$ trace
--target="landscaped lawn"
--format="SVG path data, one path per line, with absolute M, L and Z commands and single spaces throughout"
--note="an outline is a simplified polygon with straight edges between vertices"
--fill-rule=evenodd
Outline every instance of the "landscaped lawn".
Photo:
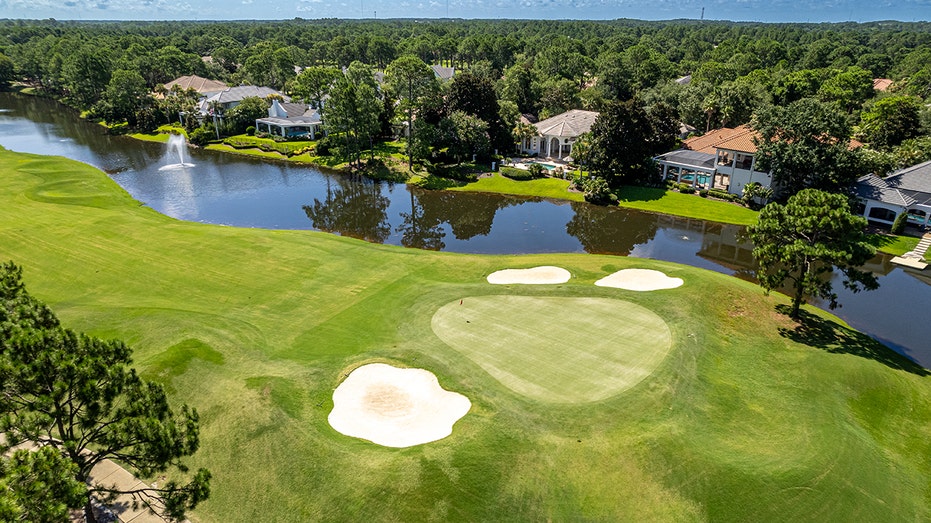
M 197 407 L 201 420 L 201 448 L 189 465 L 213 471 L 212 496 L 191 515 L 193 521 L 919 521 L 931 520 L 931 378 L 921 369 L 822 312 L 809 312 L 801 329 L 773 309 L 788 300 L 733 277 L 680 265 L 633 258 L 575 254 L 484 256 L 430 252 L 372 244 L 317 232 L 245 229 L 176 221 L 135 202 L 104 174 L 80 162 L 0 151 L 0 257 L 22 265 L 30 292 L 47 302 L 69 327 L 129 342 L 141 373 L 168 386 L 173 400 Z M 473 408 L 444 440 L 405 449 L 388 449 L 339 434 L 327 424 L 333 389 L 350 370 L 369 361 L 424 368 L 436 374 L 442 387 L 468 396 Z M 543 398 L 515 390 L 505 377 L 486 370 L 502 357 L 465 341 L 463 331 L 435 324 L 436 313 L 477 299 L 476 310 L 494 328 L 531 329 L 535 336 L 511 336 L 500 370 L 547 389 Z M 614 393 L 602 376 L 584 376 L 576 366 L 593 369 L 628 350 L 628 337 L 642 341 L 656 317 L 666 324 L 672 345 L 631 388 Z M 637 293 L 592 285 L 618 269 L 653 268 L 686 281 L 680 288 Z M 562 285 L 489 285 L 484 277 L 497 269 L 556 265 L 568 269 L 574 278 Z M 590 316 L 619 324 L 636 319 L 638 326 L 592 324 Z M 573 402 L 550 401 L 562 390 Z
M 495 193 L 569 200 L 574 201 L 584 201 L 583 194 L 576 192 L 568 192 L 570 181 L 556 178 L 545 178 L 523 181 L 512 180 L 494 172 L 492 175 L 460 187 L 454 187 L 449 190 Z
M 652 188 L 632 186 L 625 186 L 618 192 L 619 206 L 647 211 L 663 213 L 724 223 L 747 225 L 755 223 L 758 215 L 756 211 L 728 202 L 700 197 L 659 188 Z

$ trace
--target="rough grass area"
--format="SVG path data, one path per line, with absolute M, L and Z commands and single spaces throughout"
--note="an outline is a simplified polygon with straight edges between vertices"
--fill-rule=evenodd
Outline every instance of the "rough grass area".
M 670 330 L 661 318 L 646 308 L 626 301 L 601 298 L 532 297 L 503 295 L 499 296 L 471 297 L 445 305 L 432 318 L 432 328 L 439 338 L 472 360 L 507 387 L 532 399 L 558 403 L 577 403 L 597 401 L 613 396 L 636 385 L 652 372 L 666 356 L 672 343 Z M 573 311 L 573 320 L 554 321 L 567 311 Z
M 26 285 L 72 328 L 129 342 L 139 371 L 169 386 L 172 402 L 192 404 L 201 415 L 201 446 L 190 467 L 206 466 L 213 472 L 212 496 L 191 515 L 192 522 L 279 521 L 921 521 L 931 520 L 931 380 L 925 371 L 828 315 L 810 308 L 798 325 L 775 309 L 788 300 L 733 277 L 669 263 L 595 255 L 478 256 L 431 252 L 377 245 L 317 232 L 243 229 L 177 221 L 138 204 L 103 173 L 79 162 L 0 151 L 0 257 L 23 265 Z M 511 288 L 509 294 L 526 297 L 622 300 L 650 310 L 667 324 L 673 341 L 667 357 L 639 385 L 600 401 L 565 405 L 536 401 L 513 392 L 464 354 L 434 335 L 431 322 L 436 311 L 455 301 L 502 294 L 503 288 L 486 284 L 485 275 L 502 268 L 557 264 L 575 276 L 565 285 Z M 435 372 L 443 386 L 468 396 L 474 407 L 443 441 L 397 451 L 338 434 L 327 424 L 333 390 L 347 371 L 373 360 Z M 653 268 L 689 282 L 675 292 L 630 293 L 593 286 L 596 279 L 628 267 Z M 565 306 L 537 326 L 544 331 L 585 327 L 588 310 Z

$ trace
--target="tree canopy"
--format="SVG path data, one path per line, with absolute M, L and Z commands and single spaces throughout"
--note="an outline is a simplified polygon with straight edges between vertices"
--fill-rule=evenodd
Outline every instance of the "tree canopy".
M 609 181 L 613 185 L 643 181 L 654 175 L 655 170 L 651 169 L 651 158 L 656 155 L 669 149 L 674 145 L 676 124 L 667 106 L 659 105 L 647 110 L 637 98 L 628 101 L 611 103 L 598 116 L 591 129 L 591 150 L 588 161 L 593 172 Z
M 92 497 L 105 500 L 125 492 L 169 520 L 182 520 L 185 512 L 209 496 L 209 471 L 198 470 L 187 484 L 170 479 L 156 487 L 142 487 L 129 492 L 92 479 L 92 470 L 106 459 L 118 460 L 142 478 L 174 468 L 186 473 L 182 459 L 193 454 L 199 445 L 198 416 L 195 410 L 182 406 L 177 410 L 170 407 L 163 387 L 139 377 L 131 366 L 131 350 L 120 341 L 99 339 L 63 328 L 50 309 L 28 294 L 21 280 L 22 270 L 11 262 L 0 266 L 0 427 L 9 446 L 27 442 L 54 450 L 29 458 L 33 464 L 43 464 L 67 471 L 80 487 L 88 521 L 93 521 L 90 506 Z M 46 470 L 50 486 L 64 493 L 73 492 L 74 484 Z M 50 501 L 76 508 L 75 497 L 69 496 Z M 21 458 L 14 458 L 14 469 L 23 467 Z M 51 505 L 45 505 L 48 510 L 58 510 Z
M 851 127 L 846 117 L 833 105 L 824 103 L 812 98 L 803 98 L 784 107 L 774 106 L 766 108 L 758 113 L 751 124 L 760 134 L 756 141 L 757 151 L 757 161 L 761 170 L 770 170 L 778 196 L 787 197 L 806 188 L 811 188 L 830 191 L 842 191 L 860 175 L 858 154 L 850 148 Z
M 813 297 L 824 299 L 832 309 L 838 306 L 838 296 L 833 291 L 831 276 L 836 268 L 845 275 L 844 286 L 856 292 L 863 289 L 870 290 L 878 288 L 878 282 L 872 273 L 859 269 L 875 252 L 865 232 L 867 221 L 850 213 L 847 196 L 811 189 L 804 189 L 788 199 L 787 204 L 771 203 L 762 209 L 757 223 L 749 228 L 750 237 L 754 243 L 753 255 L 759 265 L 757 276 L 761 286 L 767 291 L 785 288 L 792 301 L 790 316 L 798 319 L 801 305 Z

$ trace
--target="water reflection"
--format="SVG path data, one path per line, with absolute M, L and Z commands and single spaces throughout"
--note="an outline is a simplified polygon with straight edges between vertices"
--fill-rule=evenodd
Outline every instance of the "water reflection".
M 392 231 L 388 220 L 387 211 L 390 201 L 374 182 L 346 177 L 332 179 L 328 177 L 326 183 L 326 196 L 322 199 L 315 198 L 312 205 L 304 205 L 303 209 L 315 229 L 327 232 L 335 233 L 377 243 L 384 243 Z
M 573 202 L 572 207 L 574 214 L 566 226 L 566 231 L 579 240 L 585 251 L 589 253 L 629 255 L 636 245 L 647 243 L 655 237 L 659 225 L 655 219 L 644 221 L 637 212 L 619 208 L 606 208 Z

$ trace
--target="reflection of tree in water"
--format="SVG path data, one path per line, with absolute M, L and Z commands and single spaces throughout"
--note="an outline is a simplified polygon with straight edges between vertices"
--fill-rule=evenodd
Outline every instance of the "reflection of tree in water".
M 572 202 L 574 215 L 566 227 L 568 233 L 578 239 L 587 253 L 598 254 L 628 255 L 635 246 L 650 241 L 655 235 L 658 228 L 656 220 L 653 216 L 624 209 L 603 207 L 581 202 Z
M 325 202 L 315 198 L 313 205 L 305 205 L 303 208 L 315 229 L 361 239 L 377 243 L 384 243 L 392 231 L 386 214 L 390 202 L 389 198 L 382 194 L 380 185 L 364 178 L 336 177 L 327 176 L 327 194 Z M 332 187 L 334 180 L 336 187 Z
M 427 216 L 423 206 L 415 196 L 414 191 L 409 188 L 411 199 L 411 213 L 399 213 L 403 221 L 395 230 L 401 234 L 401 245 L 411 248 L 417 248 L 427 250 L 442 250 L 445 246 L 443 240 L 445 233 L 441 228 L 441 221 L 435 216 Z
M 486 236 L 490 233 L 497 211 L 510 206 L 524 203 L 525 199 L 494 195 L 445 191 L 431 191 L 417 190 L 417 199 L 423 208 L 424 218 L 429 222 L 445 222 L 449 224 L 454 236 L 458 240 L 468 240 L 478 235 Z

